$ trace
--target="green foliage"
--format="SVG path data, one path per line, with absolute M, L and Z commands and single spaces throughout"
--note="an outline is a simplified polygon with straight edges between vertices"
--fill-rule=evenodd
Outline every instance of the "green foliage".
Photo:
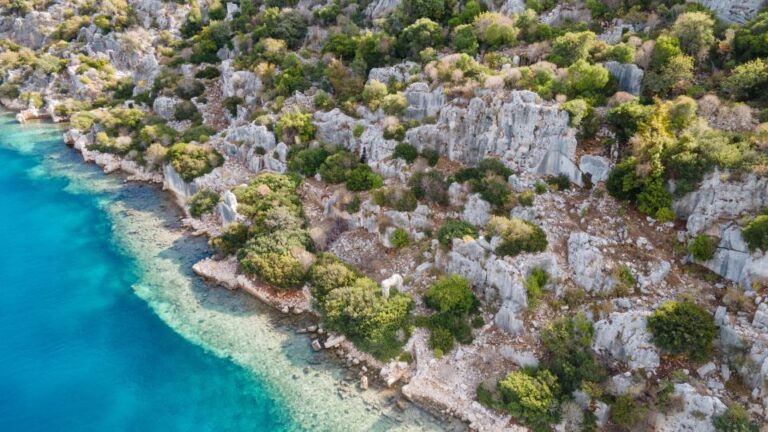
M 743 406 L 736 404 L 732 404 L 724 414 L 719 416 L 713 417 L 712 422 L 714 427 L 717 432 L 756 432 L 760 429 L 756 423 L 751 421 L 749 414 Z
M 715 42 L 714 28 L 715 22 L 710 15 L 704 12 L 687 12 L 678 16 L 672 28 L 671 34 L 679 40 L 681 49 L 687 54 L 699 59 L 704 59 L 708 54 L 709 49 Z
M 569 394 L 573 391 L 581 388 L 583 383 L 601 383 L 605 377 L 605 373 L 596 360 L 591 349 L 591 344 L 594 332 L 592 324 L 583 314 L 580 313 L 572 317 L 562 318 L 554 321 L 541 331 L 541 342 L 548 354 L 546 362 L 546 366 L 553 374 L 557 376 L 564 393 Z
M 322 307 L 326 297 L 330 292 L 336 289 L 348 286 L 352 286 L 356 280 L 363 276 L 354 268 L 344 263 L 334 255 L 328 253 L 324 253 L 319 256 L 308 272 L 308 280 L 312 286 L 312 292 L 315 299 Z
M 415 197 L 420 200 L 425 199 L 430 202 L 446 206 L 449 202 L 447 191 L 448 187 L 444 176 L 440 171 L 434 170 L 429 171 L 420 171 L 413 174 L 408 180 L 408 184 Z
M 453 34 L 453 47 L 455 51 L 467 54 L 467 55 L 474 56 L 477 52 L 479 48 L 478 39 L 473 26 L 466 24 L 455 27 Z
M 307 143 L 314 138 L 315 132 L 315 127 L 312 121 L 312 114 L 308 113 L 303 113 L 297 110 L 293 110 L 280 117 L 275 126 L 275 134 L 288 144 L 296 144 Z
M 406 189 L 394 187 L 388 188 L 381 188 L 373 192 L 373 198 L 377 205 L 394 208 L 396 210 L 409 212 L 415 210 L 418 205 L 418 200 L 414 194 L 410 189 Z
M 374 173 L 368 165 L 364 164 L 360 164 L 355 168 L 350 171 L 346 181 L 346 186 L 349 191 L 366 191 L 378 188 L 383 185 L 383 179 L 378 174 Z
M 324 318 L 327 328 L 344 333 L 360 347 L 369 351 L 379 358 L 388 359 L 398 354 L 404 341 L 397 336 L 398 330 L 402 330 L 407 322 L 408 315 L 413 307 L 413 301 L 409 296 L 396 293 L 391 294 L 388 299 L 382 298 L 380 287 L 373 281 L 367 278 L 359 278 L 351 285 L 334 289 L 326 296 Z
M 601 65 L 592 65 L 581 58 L 568 67 L 568 73 L 567 84 L 572 95 L 588 97 L 594 98 L 599 97 L 609 81 L 610 75 L 607 69 Z
M 191 101 L 185 100 L 178 103 L 175 108 L 174 115 L 174 119 L 178 121 L 189 120 L 194 123 L 202 121 L 202 116 L 195 105 Z
M 549 278 L 549 276 L 545 270 L 540 267 L 534 267 L 524 281 L 524 285 L 526 289 L 528 301 L 528 307 L 531 309 L 535 309 L 543 295 L 543 290 Z
M 202 189 L 189 198 L 188 202 L 190 214 L 195 217 L 199 217 L 206 213 L 210 212 L 213 210 L 220 200 L 219 194 L 209 189 Z
M 768 251 L 768 214 L 764 214 L 756 217 L 747 223 L 742 230 L 742 236 L 747 243 L 751 251 L 758 249 L 765 251 Z
M 693 57 L 682 55 L 678 55 L 672 57 L 664 64 L 657 69 L 653 69 L 647 72 L 643 81 L 643 88 L 645 93 L 652 96 L 656 96 L 665 97 L 671 95 L 683 93 L 689 86 L 693 78 L 694 63 Z
M 400 5 L 398 12 L 404 25 L 410 24 L 420 19 L 425 18 L 435 21 L 441 21 L 446 10 L 444 0 L 409 0 Z
M 613 126 L 616 131 L 618 139 L 622 142 L 626 142 L 638 129 L 639 125 L 647 121 L 650 117 L 653 107 L 646 106 L 634 101 L 624 103 L 610 110 L 608 114 L 608 122 Z
M 81 28 L 86 27 L 92 22 L 89 16 L 79 16 L 75 15 L 61 22 L 54 30 L 52 36 L 55 40 L 70 41 L 76 38 Z
M 453 239 L 456 238 L 462 238 L 466 237 L 477 238 L 478 234 L 477 228 L 467 222 L 459 220 L 448 220 L 438 229 L 437 237 L 440 243 L 445 246 L 450 246 Z
M 564 174 L 559 174 L 561 175 L 549 177 L 546 182 L 557 189 L 555 190 L 562 191 L 569 190 L 571 185 L 570 180 L 568 176 Z
M 561 67 L 567 67 L 580 60 L 588 60 L 590 56 L 590 51 L 596 43 L 596 36 L 593 32 L 587 31 L 582 32 L 570 32 L 556 38 L 553 42 L 549 60 Z
M 324 181 L 328 183 L 336 184 L 345 182 L 349 176 L 350 172 L 358 166 L 359 162 L 357 158 L 353 153 L 346 151 L 340 151 L 328 157 L 319 167 L 318 172 Z
M 437 150 L 430 148 L 425 148 L 420 152 L 420 156 L 425 159 L 430 167 L 436 166 L 439 161 L 440 154 Z
M 496 254 L 500 256 L 515 256 L 524 252 L 541 252 L 545 250 L 548 245 L 546 235 L 542 229 L 531 222 L 516 218 L 509 218 L 497 216 L 493 216 L 488 223 L 486 227 L 486 232 L 488 236 L 499 236 L 502 240 L 495 250 Z
M 275 287 L 283 289 L 291 289 L 300 287 L 303 282 L 305 273 L 301 263 L 290 251 L 281 248 L 279 244 L 262 244 L 270 241 L 268 236 L 263 235 L 249 240 L 241 251 L 240 264 L 244 272 L 255 275 Z
M 397 158 L 402 159 L 407 162 L 411 163 L 417 159 L 418 155 L 418 150 L 413 145 L 405 143 L 400 143 L 396 145 L 392 155 L 393 158 Z
M 288 168 L 290 171 L 299 173 L 307 177 L 310 177 L 315 175 L 322 164 L 328 157 L 330 154 L 324 147 L 320 146 L 320 147 L 307 148 L 298 151 L 291 154 L 288 163 Z
M 190 182 L 195 178 L 208 173 L 223 163 L 223 157 L 217 152 L 211 148 L 198 145 L 182 143 L 174 144 L 168 151 L 167 157 L 170 164 L 186 182 Z
M 385 114 L 395 116 L 401 116 L 404 114 L 407 107 L 407 100 L 402 92 L 397 93 L 388 95 L 383 98 L 381 103 L 381 107 Z
M 591 108 L 589 103 L 583 99 L 572 99 L 562 104 L 560 108 L 569 113 L 569 125 L 573 127 L 578 128 L 584 118 L 588 115 Z
M 175 90 L 175 94 L 180 98 L 188 100 L 198 96 L 202 95 L 205 89 L 205 85 L 201 81 L 193 79 L 181 79 L 177 84 Z
M 638 424 L 645 417 L 647 410 L 642 403 L 633 399 L 628 395 L 623 395 L 616 398 L 616 399 L 611 405 L 610 416 L 613 423 L 625 429 L 629 429 Z
M 274 7 L 269 7 L 258 17 L 259 24 L 253 33 L 260 38 L 269 37 L 285 41 L 289 48 L 294 49 L 298 48 L 306 35 L 307 31 L 307 22 L 304 16 L 300 11 L 293 9 L 285 9 L 281 10 Z
M 689 253 L 696 259 L 700 261 L 707 261 L 713 257 L 718 245 L 717 240 L 711 236 L 704 234 L 700 234 L 694 238 L 694 239 L 688 246 Z
M 556 377 L 546 370 L 533 371 L 529 370 L 511 372 L 497 384 L 501 397 L 501 402 L 508 413 L 522 423 L 532 427 L 536 430 L 547 430 L 549 424 L 557 420 L 557 395 L 559 391 L 559 386 Z
M 430 47 L 439 48 L 442 44 L 443 38 L 441 26 L 437 23 L 428 18 L 420 18 L 403 30 L 398 37 L 398 50 L 402 55 L 407 57 L 416 58 L 423 49 Z
M 442 276 L 434 283 L 431 286 L 424 297 L 426 304 L 431 308 L 436 310 L 440 313 L 460 316 L 468 313 L 477 306 L 477 299 L 472 291 L 468 280 L 462 276 L 456 275 Z
M 739 60 L 750 60 L 755 58 L 768 56 L 768 18 L 768 11 L 761 11 L 753 20 L 738 28 L 733 42 L 735 55 Z
M 374 79 L 365 85 L 362 94 L 362 98 L 370 110 L 374 111 L 377 110 L 384 98 L 389 93 L 386 85 Z
M 395 249 L 399 249 L 407 246 L 410 242 L 409 234 L 405 229 L 401 228 L 396 228 L 392 233 L 389 238 L 390 243 Z
M 237 96 L 231 96 L 222 100 L 222 104 L 224 107 L 233 117 L 237 115 L 237 109 L 238 105 L 243 105 L 244 101 L 241 97 Z
M 450 330 L 442 327 L 435 327 L 430 330 L 429 347 L 437 353 L 441 354 L 450 352 L 454 346 L 454 337 Z
M 216 130 L 209 126 L 201 125 L 196 125 L 198 126 L 193 126 L 184 131 L 180 139 L 184 142 L 189 142 L 194 141 L 203 142 L 207 141 L 210 136 L 216 133 Z M 165 128 L 161 132 L 169 134 L 171 133 Z
M 620 63 L 633 63 L 635 59 L 636 51 L 634 47 L 626 43 L 620 43 L 610 47 L 605 54 L 605 60 L 609 60 L 616 61 Z
M 211 239 L 210 244 L 219 254 L 226 256 L 234 254 L 244 246 L 248 239 L 248 227 L 240 222 L 235 222 L 226 226 L 220 236 Z
M 660 347 L 673 353 L 684 353 L 696 360 L 706 358 L 711 349 L 712 341 L 716 333 L 716 329 L 712 315 L 704 309 L 693 303 L 688 302 L 668 301 L 659 307 L 648 319 L 648 327 L 653 335 L 654 342 Z
M 514 20 L 502 14 L 493 12 L 484 12 L 476 17 L 473 26 L 478 39 L 482 44 L 490 49 L 498 49 L 514 45 L 520 30 L 514 26 Z
M 760 95 L 764 95 L 768 89 L 768 64 L 762 59 L 755 59 L 734 68 L 730 76 L 723 82 L 722 86 L 723 90 L 731 95 L 734 99 L 741 100 L 750 99 Z

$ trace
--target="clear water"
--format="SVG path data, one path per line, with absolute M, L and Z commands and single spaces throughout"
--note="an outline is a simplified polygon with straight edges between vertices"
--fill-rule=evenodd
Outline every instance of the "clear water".
M 0 115 L 0 362 L 0 431 L 130 431 L 415 430 L 436 430 L 446 427 L 413 407 L 403 412 L 393 408 L 391 394 L 356 390 L 353 379 L 309 349 L 307 338 L 293 334 L 291 327 L 254 300 L 239 293 L 207 286 L 189 272 L 192 264 L 209 253 L 204 240 L 186 237 L 178 225 L 176 209 L 156 187 L 123 182 L 119 177 L 103 175 L 97 167 L 83 164 L 78 154 L 61 144 L 61 131 L 47 124 L 17 126 L 8 115 Z

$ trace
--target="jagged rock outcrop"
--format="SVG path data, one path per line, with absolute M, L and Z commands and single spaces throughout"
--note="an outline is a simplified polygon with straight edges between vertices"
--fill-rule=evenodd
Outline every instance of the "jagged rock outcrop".
M 525 0 L 482 0 L 482 3 L 490 10 L 499 12 L 506 15 L 511 15 L 520 13 L 526 10 Z
M 245 70 L 234 71 L 231 60 L 224 60 L 221 64 L 221 75 L 220 79 L 222 87 L 222 92 L 224 97 L 232 97 L 236 96 L 242 98 L 246 104 L 250 104 L 254 103 L 259 99 L 263 85 L 259 77 L 255 73 Z
M 548 253 L 518 255 L 513 261 L 496 256 L 493 252 L 493 245 L 482 238 L 474 240 L 454 239 L 451 251 L 443 258 L 438 260 L 447 273 L 458 274 L 468 279 L 472 285 L 481 290 L 481 298 L 486 304 L 499 304 L 499 309 L 494 318 L 495 325 L 514 335 L 518 335 L 523 329 L 522 315 L 528 306 L 526 289 L 523 285 L 526 276 L 534 268 L 542 266 L 555 280 L 560 273 L 555 255 Z
M 661 364 L 658 350 L 652 342 L 652 336 L 647 329 L 647 314 L 642 312 L 630 312 L 622 313 L 614 312 L 606 319 L 598 321 L 594 325 L 595 332 L 593 342 L 593 349 L 600 354 L 607 355 L 619 361 L 626 362 L 632 370 L 641 369 L 650 371 L 654 370 Z
M 238 220 L 237 208 L 238 204 L 236 196 L 230 191 L 225 191 L 222 195 L 222 200 L 217 205 L 216 209 L 223 226 L 227 225 Z
M 0 17 L 0 39 L 7 39 L 25 47 L 35 50 L 40 48 L 50 39 L 46 34 L 45 30 L 55 27 L 57 21 L 47 12 L 31 11 L 23 17 L 14 17 L 12 16 Z
M 185 181 L 177 171 L 169 163 L 163 166 L 163 175 L 164 177 L 163 188 L 172 192 L 178 197 L 185 199 L 190 197 L 198 191 L 198 187 L 194 181 L 189 183 Z
M 159 30 L 168 30 L 176 32 L 185 21 L 191 7 L 189 4 L 185 4 L 172 2 L 165 2 L 161 0 L 127 0 L 133 13 L 143 28 L 155 28 Z
M 609 160 L 601 156 L 585 155 L 581 157 L 579 164 L 579 168 L 582 174 L 589 174 L 592 183 L 596 183 L 604 181 L 607 179 L 611 169 L 611 164 Z
M 464 206 L 464 209 L 461 216 L 461 219 L 476 226 L 485 226 L 491 216 L 491 204 L 481 198 L 479 194 L 471 194 L 468 198 Z
M 768 255 L 757 252 L 752 254 L 742 237 L 740 226 L 728 224 L 724 226 L 720 234 L 720 242 L 711 260 L 700 262 L 700 264 L 726 279 L 740 283 L 744 288 L 751 289 L 753 283 L 758 281 L 762 282 L 768 280 Z
M 703 5 L 714 11 L 721 20 L 733 23 L 744 23 L 752 19 L 757 13 L 761 9 L 766 6 L 766 0 L 689 0 Z
M 497 157 L 512 169 L 545 175 L 565 174 L 575 183 L 582 185 L 581 174 L 575 162 L 576 130 L 568 126 L 569 115 L 555 106 L 542 103 L 535 93 L 528 91 L 514 91 L 506 94 L 487 93 L 481 97 L 473 97 L 466 108 L 455 105 L 443 106 L 436 124 L 424 125 L 410 129 L 406 135 L 406 141 L 420 149 L 433 148 L 452 160 L 470 164 L 474 164 L 486 157 Z
M 402 0 L 375 0 L 369 3 L 364 12 L 366 17 L 373 20 L 386 17 L 397 8 L 400 4 Z
M 153 111 L 159 116 L 166 120 L 173 120 L 174 118 L 176 106 L 178 104 L 179 100 L 175 98 L 163 96 L 158 96 L 154 101 L 152 107 Z
M 678 217 L 687 218 L 686 228 L 689 234 L 694 235 L 704 232 L 721 218 L 734 218 L 746 213 L 759 211 L 768 206 L 768 177 L 760 178 L 753 174 L 746 175 L 744 179 L 733 181 L 724 179 L 728 175 L 716 170 L 706 176 L 697 190 L 687 194 L 673 202 L 673 208 Z
M 421 82 L 410 84 L 404 93 L 408 104 L 405 113 L 405 119 L 413 119 L 420 120 L 426 117 L 434 117 L 439 113 L 444 101 L 444 93 L 442 87 L 438 87 L 434 90 L 430 90 L 428 84 Z
M 644 71 L 635 64 L 627 63 L 621 63 L 614 61 L 608 61 L 603 64 L 610 74 L 617 78 L 620 89 L 636 96 L 639 96 L 641 91 L 641 86 L 644 75 Z
M 227 129 L 226 139 L 215 142 L 216 147 L 227 157 L 237 160 L 254 173 L 266 170 L 277 172 L 285 172 L 288 148 L 284 143 L 276 143 L 275 135 L 264 126 L 249 123 L 244 125 L 234 126 Z
M 571 277 L 576 284 L 588 292 L 595 293 L 601 293 L 610 291 L 615 284 L 614 279 L 609 274 L 605 272 L 605 259 L 601 250 L 604 247 L 608 244 L 608 240 L 593 236 L 583 232 L 573 232 L 568 239 L 568 264 L 571 271 Z
M 673 396 L 682 399 L 682 409 L 674 411 L 668 415 L 661 412 L 656 415 L 656 419 L 655 430 L 661 432 L 714 432 L 715 429 L 712 423 L 712 417 L 722 415 L 727 409 L 726 405 L 721 401 L 717 397 L 699 393 L 696 388 L 687 383 L 674 384 L 674 391 Z
M 409 61 L 406 61 L 396 65 L 386 67 L 372 68 L 369 73 L 367 82 L 369 83 L 374 80 L 375 80 L 388 85 L 391 81 L 403 82 L 407 82 L 412 74 L 421 75 L 421 66 L 417 63 Z

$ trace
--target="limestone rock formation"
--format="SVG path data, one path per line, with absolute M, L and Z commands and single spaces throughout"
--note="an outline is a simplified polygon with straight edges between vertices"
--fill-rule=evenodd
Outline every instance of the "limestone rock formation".
M 656 419 L 655 431 L 666 432 L 677 432 L 681 431 L 700 432 L 705 432 L 716 431 L 710 418 L 723 414 L 727 408 L 724 403 L 714 396 L 704 395 L 700 394 L 694 387 L 687 383 L 675 384 L 674 395 L 682 399 L 683 405 L 682 410 L 673 412 L 668 415 L 662 413 L 658 413 Z
M 641 86 L 644 75 L 644 71 L 634 64 L 628 63 L 621 63 L 614 61 L 609 61 L 602 64 L 618 81 L 620 89 L 636 96 L 639 96 L 641 91 Z
M 575 162 L 576 130 L 568 126 L 569 115 L 555 106 L 542 103 L 535 93 L 528 91 L 514 91 L 507 94 L 489 94 L 471 99 L 467 107 L 448 105 L 443 107 L 436 124 L 424 125 L 410 129 L 406 135 L 406 141 L 420 149 L 434 148 L 451 160 L 472 164 L 488 157 L 497 157 L 513 170 L 524 171 L 544 175 L 554 175 L 565 174 L 575 183 L 582 185 L 581 174 Z
M 608 319 L 600 320 L 594 324 L 595 332 L 593 343 L 593 348 L 596 352 L 609 355 L 616 360 L 626 362 L 631 369 L 655 370 L 661 364 L 658 350 L 652 342 L 652 337 L 646 327 L 646 314 L 638 311 L 622 313 L 613 312 Z
M 434 117 L 439 113 L 444 101 L 444 96 L 442 86 L 430 91 L 429 86 L 425 83 L 419 81 L 408 86 L 404 93 L 408 103 L 405 114 L 405 119 L 413 119 L 420 120 L 426 117 Z
M 673 208 L 676 214 L 682 218 L 687 218 L 686 226 L 689 234 L 695 235 L 705 231 L 709 228 L 720 218 L 734 218 L 746 212 L 760 211 L 768 205 L 768 178 L 764 177 L 760 178 L 751 173 L 738 181 L 724 180 L 724 174 L 717 169 L 706 176 L 697 190 L 689 193 L 674 201 Z
M 611 164 L 609 160 L 601 156 L 585 155 L 581 157 L 579 164 L 579 169 L 584 174 L 590 174 L 592 183 L 596 183 L 604 181 L 607 179 L 611 169 Z
M 759 10 L 766 6 L 766 0 L 690 0 L 703 5 L 714 11 L 721 20 L 733 23 L 745 23 L 754 17 Z
M 588 292 L 599 293 L 608 291 L 614 286 L 615 282 L 610 275 L 605 272 L 605 260 L 602 251 L 599 249 L 607 244 L 607 240 L 590 235 L 584 232 L 576 232 L 571 234 L 568 240 L 568 263 L 573 281 Z

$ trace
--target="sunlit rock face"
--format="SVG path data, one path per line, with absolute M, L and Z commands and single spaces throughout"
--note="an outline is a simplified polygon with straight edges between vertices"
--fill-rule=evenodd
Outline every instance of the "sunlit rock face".
M 544 175 L 566 174 L 574 183 L 582 184 L 581 174 L 575 162 L 576 141 L 576 130 L 569 126 L 569 115 L 554 105 L 543 104 L 535 93 L 528 91 L 514 91 L 507 94 L 490 94 L 472 98 L 467 106 L 448 105 L 443 107 L 436 124 L 428 124 L 413 128 L 407 132 L 406 141 L 420 149 L 433 148 L 452 160 L 472 165 L 485 158 L 492 157 L 498 158 L 513 170 L 522 171 Z

